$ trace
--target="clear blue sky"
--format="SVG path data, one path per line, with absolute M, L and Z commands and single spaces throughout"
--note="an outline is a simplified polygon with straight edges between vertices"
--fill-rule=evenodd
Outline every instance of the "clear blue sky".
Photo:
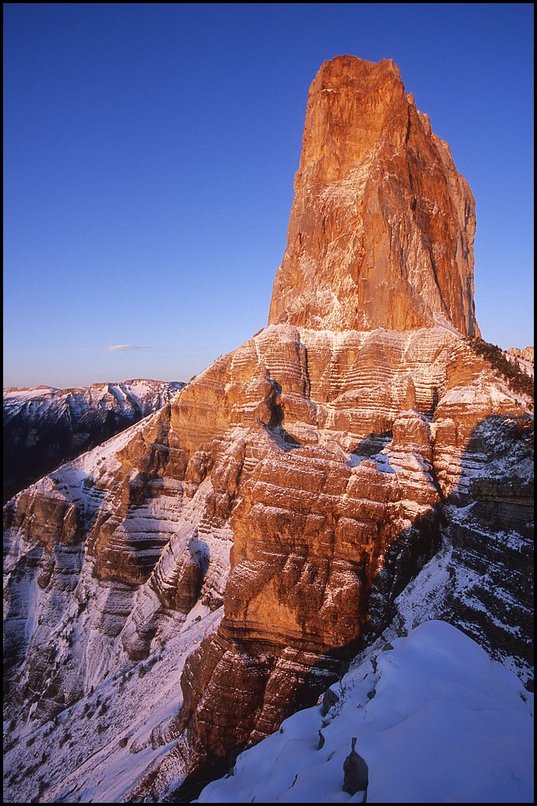
M 308 88 L 322 61 L 344 52 L 371 60 L 391 57 L 399 65 L 406 88 L 414 93 L 418 107 L 429 114 L 434 131 L 449 142 L 458 168 L 468 180 L 477 200 L 476 308 L 484 338 L 503 347 L 533 345 L 533 4 L 4 4 L 4 385 L 50 384 L 61 387 L 141 377 L 184 381 L 266 325 L 273 278 L 284 251 L 294 172 L 298 164 Z M 132 349 L 108 350 L 117 345 L 132 345 Z

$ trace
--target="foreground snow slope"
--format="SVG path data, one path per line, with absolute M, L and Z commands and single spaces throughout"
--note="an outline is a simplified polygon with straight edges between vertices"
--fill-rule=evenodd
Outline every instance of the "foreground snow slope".
M 344 758 L 350 753 L 351 737 L 357 737 L 357 750 L 369 766 L 368 802 L 388 803 L 401 802 L 465 803 L 472 802 L 533 802 L 532 777 L 533 742 L 532 723 L 533 695 L 527 692 L 515 675 L 493 660 L 476 643 L 448 623 L 436 620 L 423 623 L 406 637 L 393 639 L 391 643 L 377 642 L 333 689 L 339 699 L 324 717 L 320 706 L 302 710 L 283 722 L 280 730 L 239 756 L 232 775 L 212 783 L 203 790 L 197 802 L 209 803 L 258 802 L 362 802 L 363 794 L 349 795 L 342 791 Z

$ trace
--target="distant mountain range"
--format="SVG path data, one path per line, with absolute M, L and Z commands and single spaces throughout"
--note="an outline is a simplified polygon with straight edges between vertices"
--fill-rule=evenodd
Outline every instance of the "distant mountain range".
M 108 439 L 144 417 L 158 410 L 174 396 L 185 384 L 181 382 L 170 382 L 141 379 L 135 379 L 116 383 L 97 383 L 87 387 L 60 389 L 48 386 L 25 388 L 4 388 L 3 393 L 3 459 L 4 463 L 3 494 L 4 501 L 48 472 Z

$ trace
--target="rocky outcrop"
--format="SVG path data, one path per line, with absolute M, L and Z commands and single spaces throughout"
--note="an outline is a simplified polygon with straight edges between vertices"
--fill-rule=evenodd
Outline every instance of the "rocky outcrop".
M 58 751 L 62 764 L 50 778 L 47 800 L 88 799 L 86 779 L 94 764 L 115 765 L 119 753 L 135 753 L 122 767 L 137 771 L 121 791 L 122 800 L 164 799 L 180 784 L 179 798 L 191 800 L 213 764 L 227 764 L 241 748 L 269 734 L 295 709 L 313 703 L 363 644 L 379 634 L 397 613 L 397 598 L 448 538 L 463 551 L 470 504 L 493 529 L 507 531 L 522 574 L 530 557 L 515 537 L 529 533 L 528 396 L 512 390 L 465 334 L 476 332 L 471 287 L 473 207 L 465 184 L 403 90 L 397 70 L 391 61 L 375 65 L 343 56 L 323 66 L 313 85 L 287 253 L 275 284 L 270 325 L 203 372 L 154 415 L 45 478 L 11 500 L 5 508 L 8 717 L 40 725 L 69 708 L 70 726 L 83 724 L 86 703 L 93 708 L 95 692 L 123 703 L 135 725 L 121 721 L 120 708 L 96 733 L 84 736 L 84 759 Z M 452 603 L 436 603 L 504 656 L 516 656 L 526 671 L 526 621 L 508 637 L 514 610 L 484 604 L 499 578 L 492 574 L 475 591 L 475 608 L 462 609 L 462 582 L 451 585 Z M 312 261 L 318 240 L 313 294 L 306 299 L 306 258 L 294 264 L 295 230 Z M 17 766 L 10 792 L 28 799 L 32 776 Z M 491 544 L 472 527 L 472 551 L 487 565 Z M 143 696 L 134 672 L 152 676 L 154 709 Z M 306 187 L 314 194 L 330 186 L 325 209 L 312 200 L 306 217 Z M 343 262 L 325 245 L 345 243 L 357 262 Z M 380 191 L 390 144 L 396 178 Z M 509 591 L 525 613 L 517 579 Z M 323 307 L 329 282 L 335 307 Z M 59 748 L 58 732 L 53 726 L 49 742 Z M 394 240 L 396 218 L 400 224 L 400 249 Z M 295 289 L 301 310 L 293 308 L 291 289 Z M 137 702 L 144 719 L 132 713 L 131 702 Z
M 534 373 L 534 348 L 531 346 L 521 348 L 510 348 L 505 351 L 508 358 L 522 371 L 533 377 Z
M 355 747 L 357 739 L 354 736 L 351 741 L 351 752 L 345 759 L 343 768 L 344 776 L 343 791 L 353 795 L 360 791 L 367 792 L 368 782 L 368 766 L 364 759 L 356 752 Z
M 529 671 L 522 678 L 532 680 L 534 659 L 533 650 L 534 587 L 533 580 L 534 554 L 533 526 L 534 512 L 534 419 L 526 414 L 515 416 L 490 416 L 481 421 L 474 429 L 461 458 L 459 484 L 446 500 L 442 510 L 446 540 L 451 552 L 450 567 L 451 581 L 441 613 L 442 617 L 459 626 L 495 656 L 518 673 L 525 668 Z
M 461 334 L 479 336 L 473 302 L 473 243 L 475 227 L 474 199 L 466 182 L 455 169 L 448 145 L 432 132 L 428 117 L 417 110 L 413 97 L 406 92 L 397 66 L 390 59 L 375 63 L 345 55 L 324 63 L 313 81 L 309 92 L 300 165 L 295 178 L 295 196 L 291 213 L 286 251 L 275 281 L 269 318 L 270 323 L 288 322 L 300 327 L 336 330 L 371 330 L 378 327 L 396 330 L 406 330 L 440 324 L 453 325 Z
M 514 347 L 512 348 L 508 348 L 507 353 L 515 357 L 518 357 L 533 363 L 534 359 L 534 350 L 533 346 L 529 346 L 522 348 L 518 348 Z
M 117 384 L 94 384 L 90 387 L 59 390 L 51 387 L 43 387 L 23 389 L 11 388 L 3 389 L 3 452 L 4 464 L 3 491 L 4 501 L 46 473 L 98 444 L 162 407 L 185 385 L 179 382 L 164 382 L 149 380 L 132 380 Z

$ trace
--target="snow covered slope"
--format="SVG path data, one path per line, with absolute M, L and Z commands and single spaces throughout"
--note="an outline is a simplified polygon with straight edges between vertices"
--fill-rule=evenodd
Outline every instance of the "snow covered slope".
M 222 615 L 221 609 L 212 613 L 200 605 L 185 624 L 171 616 L 167 639 L 145 659 L 133 664 L 125 657 L 118 657 L 114 668 L 92 687 L 86 696 L 74 703 L 53 719 L 39 725 L 32 719 L 13 721 L 10 741 L 4 747 L 4 799 L 13 802 L 59 802 L 110 803 L 130 801 L 129 793 L 139 782 L 177 744 L 167 732 L 181 705 L 180 677 L 185 659 L 207 633 L 214 629 Z M 70 665 L 68 643 L 58 640 L 55 663 Z M 94 647 L 93 657 L 79 658 L 81 665 L 92 664 L 97 668 L 101 661 L 98 647 Z
M 135 379 L 115 384 L 99 383 L 83 388 L 58 389 L 47 386 L 32 388 L 7 388 L 3 390 L 4 500 L 62 463 L 99 444 L 135 422 L 161 408 L 183 387 L 185 383 Z
M 404 637 L 375 643 L 332 690 L 333 696 L 324 703 L 335 702 L 326 712 L 322 705 L 300 711 L 282 723 L 280 730 L 239 756 L 231 775 L 207 785 L 196 802 L 205 803 L 306 803 L 362 803 L 363 793 L 351 795 L 343 791 L 343 763 L 351 748 L 351 737 L 357 737 L 357 750 L 369 767 L 368 803 L 412 803 L 533 802 L 533 733 L 532 728 L 533 694 L 527 693 L 516 676 L 489 657 L 482 648 L 450 624 L 436 620 L 423 623 Z

